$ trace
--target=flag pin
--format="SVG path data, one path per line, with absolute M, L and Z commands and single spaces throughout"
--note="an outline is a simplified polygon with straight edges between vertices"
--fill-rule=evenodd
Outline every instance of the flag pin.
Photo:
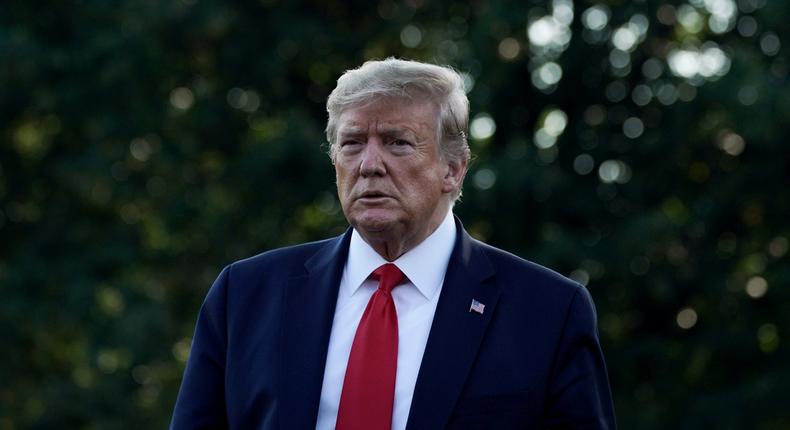
M 478 313 L 482 315 L 484 311 L 485 305 L 474 298 L 471 303 L 471 305 L 469 309 L 469 312 L 474 312 Z

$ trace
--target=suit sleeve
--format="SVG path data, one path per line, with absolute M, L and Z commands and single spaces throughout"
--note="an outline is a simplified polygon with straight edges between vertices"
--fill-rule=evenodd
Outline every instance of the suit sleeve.
M 544 424 L 545 429 L 599 429 L 614 430 L 616 426 L 607 373 L 598 337 L 595 309 L 591 297 L 585 288 L 579 286 L 570 304 L 565 322 L 561 341 L 551 375 Z
M 226 304 L 227 283 L 230 269 L 226 266 L 210 289 L 199 313 L 190 353 L 176 403 L 170 427 L 171 430 L 222 429 L 227 428 L 227 420 L 224 385 L 227 343 Z

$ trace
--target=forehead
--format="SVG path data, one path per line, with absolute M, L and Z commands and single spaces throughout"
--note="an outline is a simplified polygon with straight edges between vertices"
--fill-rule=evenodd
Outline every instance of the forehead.
M 403 128 L 418 133 L 432 132 L 436 130 L 438 118 L 438 108 L 435 103 L 425 100 L 417 100 L 397 98 L 381 98 L 362 104 L 349 107 L 338 116 L 338 133 L 345 133 L 369 130 L 374 124 L 378 129 L 385 128 L 392 128 L 396 129 Z

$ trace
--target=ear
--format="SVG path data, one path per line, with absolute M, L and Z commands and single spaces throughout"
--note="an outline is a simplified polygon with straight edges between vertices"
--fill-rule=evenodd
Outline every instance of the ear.
M 462 185 L 467 169 L 467 160 L 451 160 L 446 162 L 447 169 L 442 183 L 442 191 L 445 193 L 450 193 L 458 189 Z

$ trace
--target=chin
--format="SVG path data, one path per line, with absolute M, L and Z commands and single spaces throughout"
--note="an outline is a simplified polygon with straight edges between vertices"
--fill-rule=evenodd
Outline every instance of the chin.
M 357 230 L 361 230 L 367 233 L 384 233 L 392 231 L 398 223 L 395 217 L 389 213 L 380 213 L 380 211 L 365 211 L 367 212 L 354 217 L 352 217 L 352 224 Z

